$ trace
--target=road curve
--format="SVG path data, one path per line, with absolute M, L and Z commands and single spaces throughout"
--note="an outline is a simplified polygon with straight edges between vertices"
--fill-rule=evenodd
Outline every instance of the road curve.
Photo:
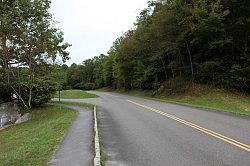
M 230 114 L 211 111 L 171 104 L 135 97 L 113 93 L 103 92 L 93 92 L 100 97 L 96 99 L 78 100 L 80 101 L 89 102 L 97 104 L 100 134 L 101 132 L 101 143 L 103 144 L 105 152 L 108 158 L 106 165 L 125 166 L 125 165 L 138 166 L 168 166 L 166 165 L 190 166 L 250 166 L 250 117 L 245 117 L 237 116 Z

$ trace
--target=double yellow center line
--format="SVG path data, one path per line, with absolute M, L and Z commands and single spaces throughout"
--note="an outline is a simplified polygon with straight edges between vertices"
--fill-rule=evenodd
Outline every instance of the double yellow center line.
M 240 142 L 236 140 L 223 135 L 208 129 L 197 125 L 191 122 L 189 122 L 180 118 L 174 116 L 156 109 L 145 105 L 140 104 L 136 102 L 130 100 L 126 100 L 129 102 L 136 105 L 149 110 L 156 113 L 160 114 L 166 117 L 176 121 L 190 127 L 198 130 L 209 135 L 219 139 L 230 144 L 242 149 L 248 152 L 250 152 L 250 145 L 245 144 Z

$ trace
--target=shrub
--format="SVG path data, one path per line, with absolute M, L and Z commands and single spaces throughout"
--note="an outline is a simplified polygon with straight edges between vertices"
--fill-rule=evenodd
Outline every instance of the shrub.
M 87 90 L 91 90 L 95 89 L 95 84 L 93 83 L 88 83 L 84 84 L 82 89 Z
M 183 78 L 178 77 L 178 78 L 171 79 L 165 82 L 160 86 L 158 90 L 154 92 L 154 95 L 160 94 L 173 95 L 183 94 L 187 92 L 191 85 L 191 83 L 182 79 Z
M 40 80 L 36 80 L 33 87 L 32 92 L 32 96 L 31 105 L 34 106 L 39 106 L 46 103 L 53 98 L 54 95 L 56 91 L 56 85 L 49 81 Z M 22 98 L 28 106 L 29 96 L 29 90 L 30 90 L 28 86 L 23 84 L 21 84 L 20 87 L 21 96 Z M 18 85 L 16 85 L 16 90 L 18 87 Z

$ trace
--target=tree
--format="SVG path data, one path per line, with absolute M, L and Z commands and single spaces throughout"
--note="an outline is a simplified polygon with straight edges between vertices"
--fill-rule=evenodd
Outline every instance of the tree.
M 249 92 L 250 78 L 250 69 L 249 65 L 250 59 L 249 49 L 250 27 L 250 3 L 246 0 L 230 0 L 226 1 L 218 0 L 155 0 L 149 2 L 148 7 L 142 10 L 138 16 L 134 28 L 129 30 L 117 39 L 111 47 L 107 55 L 101 55 L 84 61 L 82 65 L 77 66 L 77 70 L 69 75 L 75 77 L 69 80 L 75 80 L 74 84 L 84 89 L 95 88 L 106 86 L 122 89 L 132 89 L 151 90 L 156 91 L 164 89 L 173 93 L 179 89 L 184 89 L 189 85 L 196 85 L 192 83 L 207 84 L 240 91 Z
M 28 108 L 32 108 L 32 102 L 34 99 L 33 91 L 37 90 L 36 82 L 41 82 L 41 85 L 45 85 L 40 80 L 41 75 L 36 76 L 37 70 L 42 67 L 46 67 L 49 61 L 54 61 L 57 56 L 61 56 L 63 61 L 68 59 L 69 54 L 66 50 L 70 45 L 67 43 L 63 43 L 63 33 L 57 29 L 53 27 L 54 22 L 50 13 L 49 14 L 50 2 L 49 0 L 17 0 L 15 1 L 1 1 L 1 32 L 0 30 L 1 38 L 0 56 L 1 60 L 0 65 L 3 69 L 6 77 L 4 80 L 8 85 L 8 89 L 13 93 L 17 95 L 22 104 Z M 22 92 L 28 94 L 20 94 L 22 86 L 26 90 L 22 90 Z M 29 96 L 24 100 L 22 96 Z M 42 74 L 46 76 L 46 72 Z M 23 76 L 19 73 L 25 74 Z

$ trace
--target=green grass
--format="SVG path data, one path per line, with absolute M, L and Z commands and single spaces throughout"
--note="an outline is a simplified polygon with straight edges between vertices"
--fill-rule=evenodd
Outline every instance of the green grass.
M 74 105 L 82 107 L 88 107 L 93 109 L 94 107 L 94 105 L 89 103 L 77 102 L 63 101 L 58 102 L 60 101 L 52 101 L 49 103 L 55 104 L 59 104 L 70 105 Z
M 86 91 L 78 90 L 63 90 L 65 91 L 61 91 L 61 98 L 66 99 L 80 99 L 89 98 L 93 98 L 97 97 L 97 95 L 85 92 Z M 59 92 L 57 92 L 55 96 L 57 98 L 59 98 Z
M 189 106 L 208 109 L 224 112 L 228 112 L 236 114 L 245 115 L 250 115 L 250 96 L 239 93 L 235 93 L 212 87 L 208 87 L 199 85 L 196 85 L 196 86 L 190 89 L 187 93 L 180 95 L 164 95 L 164 94 L 152 96 L 152 91 L 141 91 L 135 90 L 123 92 L 122 91 L 118 91 L 118 92 L 125 93 L 131 95 L 143 97 L 161 101 L 171 103 Z
M 237 97 L 225 94 L 226 95 L 215 93 L 211 93 L 200 97 L 186 97 L 188 96 L 182 97 L 172 97 L 174 98 L 168 97 L 158 98 L 159 100 L 172 103 L 179 104 L 196 107 L 215 110 L 223 112 L 228 112 L 243 115 L 250 115 L 250 110 L 249 112 L 250 104 L 249 97 L 243 98 L 245 97 Z
M 101 153 L 100 160 L 101 166 L 105 166 L 105 163 L 107 160 L 108 159 L 105 153 L 104 152 L 103 146 L 101 146 Z
M 64 135 L 67 130 L 78 113 L 67 108 L 61 108 L 52 106 L 54 107 L 46 107 L 32 110 L 33 119 L 30 121 L 19 125 L 15 125 L 8 128 L 4 130 L 0 131 L 0 166 L 14 165 L 23 166 L 32 165 L 41 166 L 45 166 L 50 159 Z

